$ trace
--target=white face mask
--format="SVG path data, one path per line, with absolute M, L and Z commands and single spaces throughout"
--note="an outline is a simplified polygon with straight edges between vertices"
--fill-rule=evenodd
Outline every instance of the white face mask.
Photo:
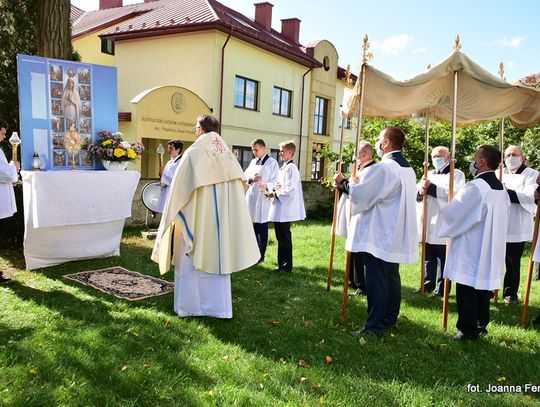
M 437 158 L 432 158 L 432 162 L 435 169 L 439 170 L 443 169 L 446 165 L 446 163 L 444 157 L 435 157 Z
M 470 173 L 474 176 L 476 176 L 477 170 L 476 163 L 474 160 L 470 162 L 469 169 Z
M 505 159 L 505 164 L 508 169 L 513 170 L 514 170 L 520 167 L 522 163 L 522 161 L 521 157 L 517 156 L 511 156 Z
M 381 142 L 378 140 L 375 145 L 376 152 L 379 157 L 382 158 L 384 154 L 384 152 L 381 147 Z

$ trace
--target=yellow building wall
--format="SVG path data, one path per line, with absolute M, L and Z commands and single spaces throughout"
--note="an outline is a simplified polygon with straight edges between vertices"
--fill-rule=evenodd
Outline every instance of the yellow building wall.
M 341 101 L 336 101 L 337 92 L 336 88 L 338 64 L 338 55 L 334 46 L 326 40 L 322 40 L 315 45 L 314 54 L 314 58 L 323 63 L 326 57 L 328 62 L 328 69 L 320 68 L 314 70 L 311 78 L 311 82 L 309 100 L 308 127 L 308 140 L 306 147 L 306 154 L 309 154 L 303 164 L 303 171 L 306 175 L 310 175 L 311 171 L 311 153 L 314 143 L 324 143 L 329 142 L 332 147 L 338 124 L 336 122 L 335 110 L 339 110 Z M 315 97 L 321 97 L 328 100 L 326 134 L 324 135 L 314 133 L 314 124 L 315 102 Z
M 109 26 L 100 30 L 89 33 L 75 39 L 72 43 L 74 50 L 80 54 L 81 60 L 88 63 L 106 65 L 111 66 L 115 66 L 115 56 L 107 54 L 101 52 L 101 40 L 99 37 L 100 34 L 110 29 L 113 26 Z

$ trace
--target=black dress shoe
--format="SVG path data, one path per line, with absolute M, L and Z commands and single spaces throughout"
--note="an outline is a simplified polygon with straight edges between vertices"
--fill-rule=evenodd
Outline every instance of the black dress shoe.
M 279 268 L 279 267 L 275 269 L 274 268 L 273 272 L 281 273 L 286 272 L 292 272 L 292 270 L 291 269 Z
M 459 329 L 453 338 L 452 336 L 453 341 L 454 340 L 461 341 L 472 341 L 476 340 L 476 337 L 471 337 L 466 335 L 462 332 Z
M 356 331 L 351 332 L 350 335 L 356 338 L 364 337 L 374 335 L 378 337 L 379 337 L 383 336 L 383 332 L 374 331 L 370 330 L 365 330 L 367 329 L 363 328 Z

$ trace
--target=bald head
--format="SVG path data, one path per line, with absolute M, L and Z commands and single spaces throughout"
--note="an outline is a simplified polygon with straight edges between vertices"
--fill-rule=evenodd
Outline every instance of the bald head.
M 524 157 L 522 151 L 520 147 L 515 145 L 511 145 L 506 148 L 504 155 L 504 163 L 507 168 L 511 171 L 517 170 L 522 165 L 524 161 Z

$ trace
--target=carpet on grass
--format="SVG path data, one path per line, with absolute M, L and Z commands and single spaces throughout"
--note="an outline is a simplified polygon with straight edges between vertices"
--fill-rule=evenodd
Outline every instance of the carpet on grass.
M 139 300 L 169 293 L 174 290 L 174 284 L 170 282 L 128 270 L 119 266 L 97 270 L 80 272 L 63 276 L 66 278 L 92 287 L 102 292 L 124 299 L 132 301 Z

